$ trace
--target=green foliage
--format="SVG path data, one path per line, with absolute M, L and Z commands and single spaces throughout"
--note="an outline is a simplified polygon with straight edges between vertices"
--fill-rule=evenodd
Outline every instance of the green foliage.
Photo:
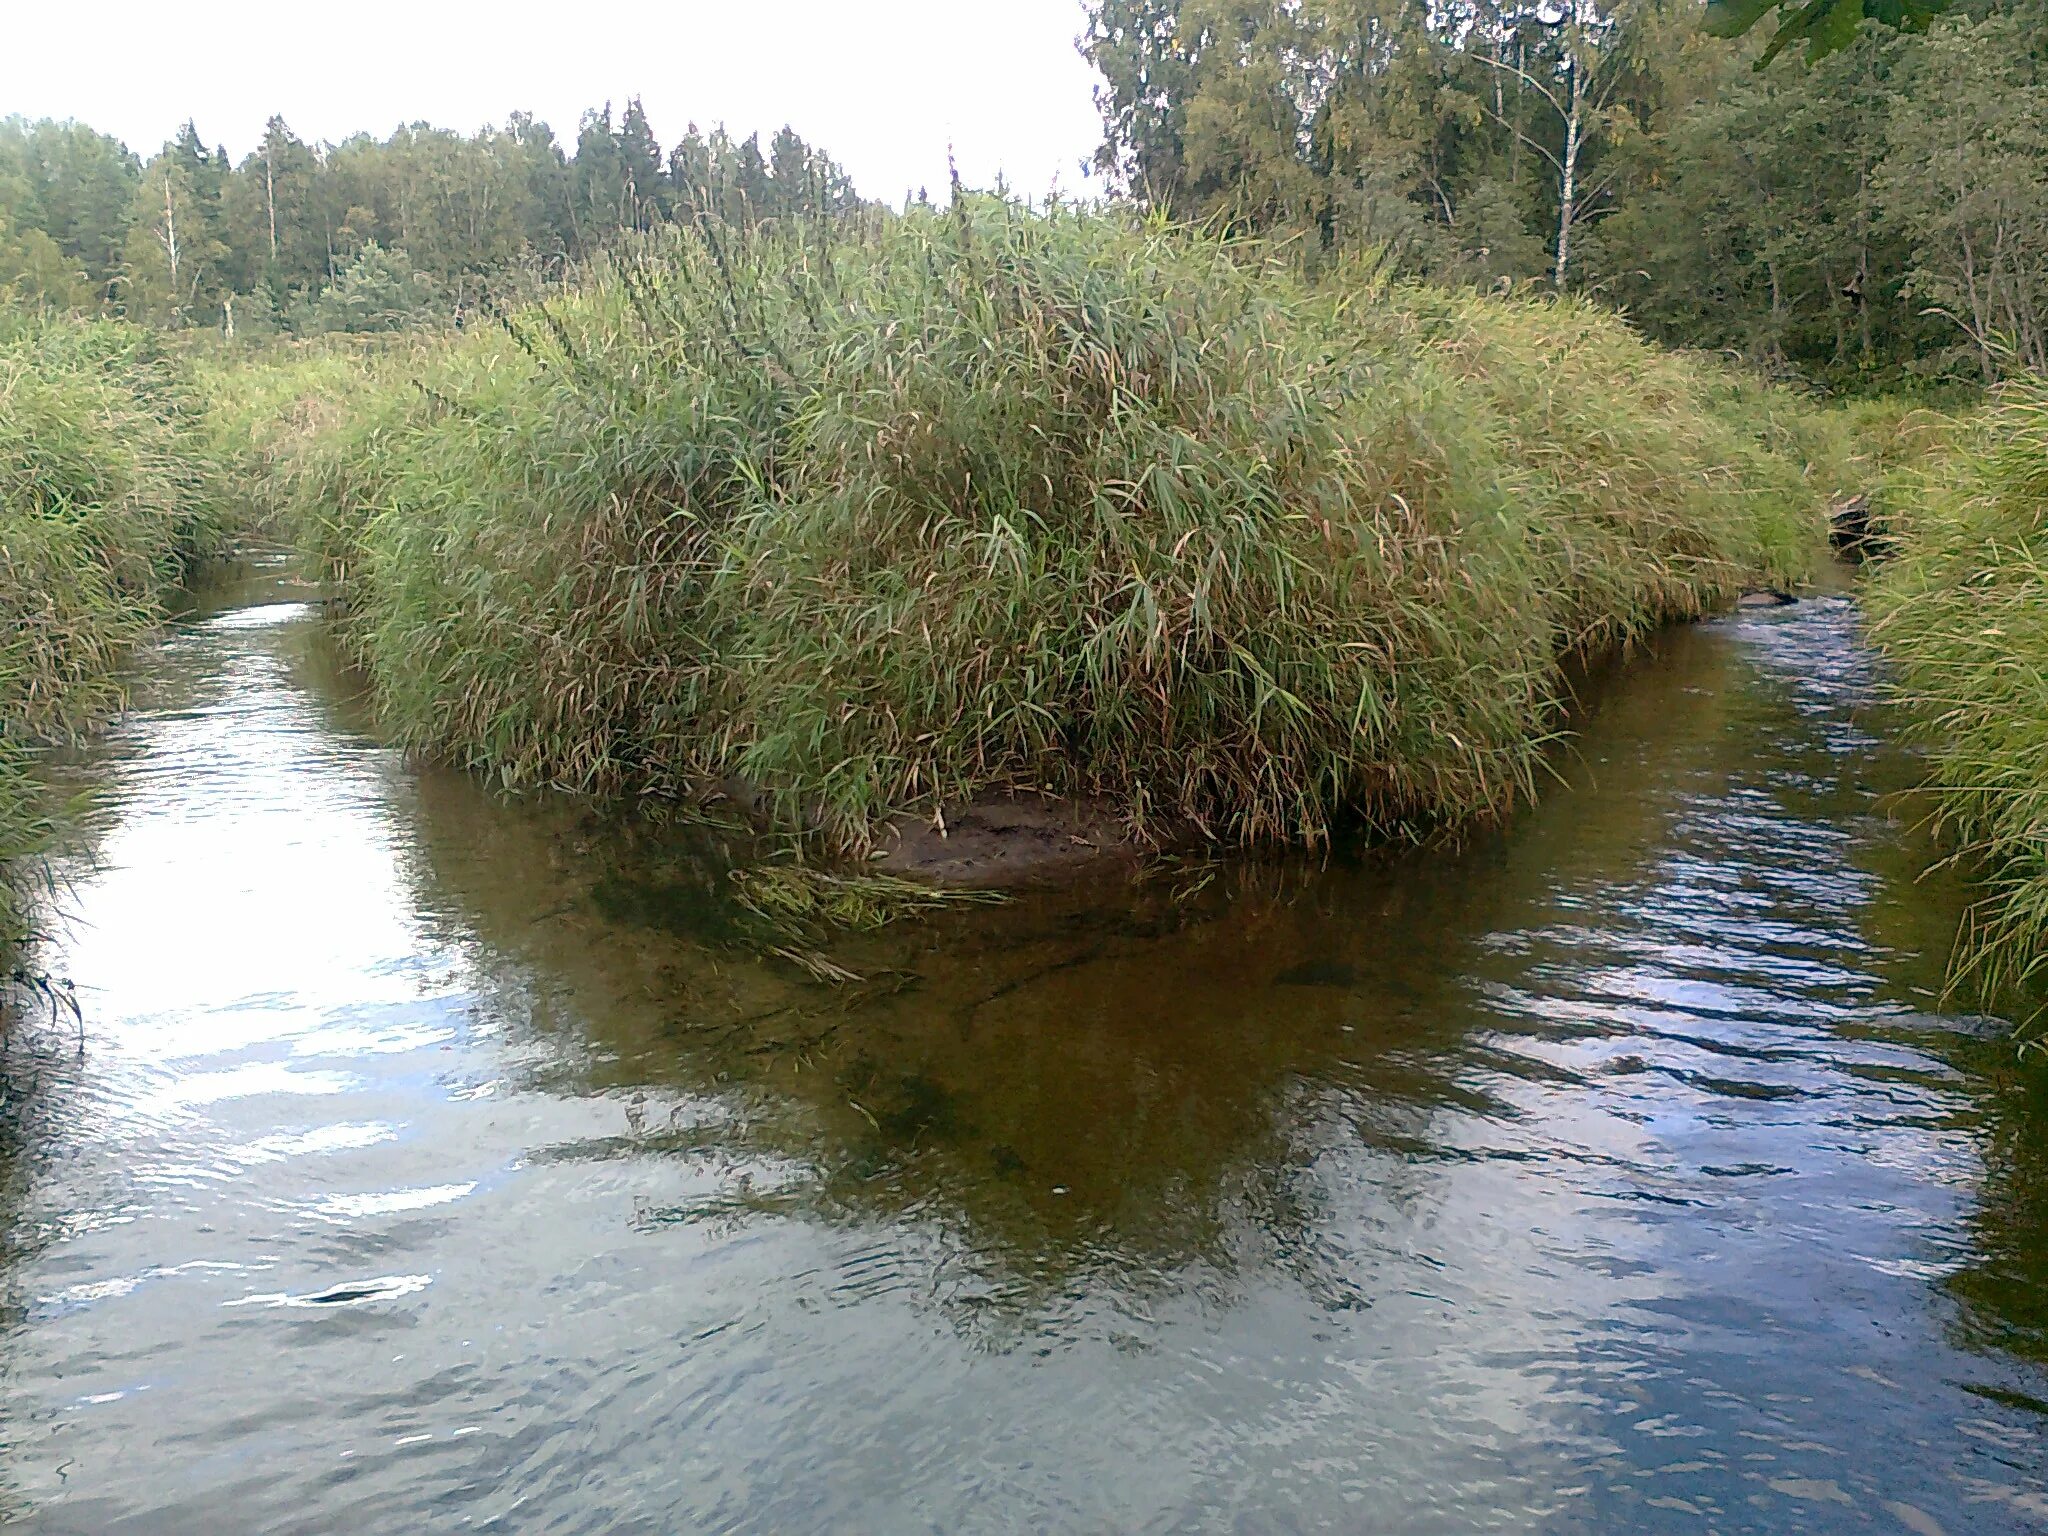
M 404 250 L 388 251 L 370 240 L 333 282 L 306 305 L 296 328 L 300 333 L 345 332 L 364 334 L 405 330 L 446 311 L 433 280 L 414 269 Z
M 228 173 L 225 152 L 208 153 L 190 122 L 145 168 L 133 195 L 117 293 L 127 317 L 161 326 L 208 323 L 220 312 L 232 255 L 222 239 L 220 194 Z
M 1864 0 L 1800 0 L 1779 35 L 1825 38 L 1813 64 L 1750 70 L 1776 43 L 1721 44 L 1703 34 L 1695 0 L 1466 0 L 1447 6 L 1386 5 L 1383 0 L 1091 0 L 1083 45 L 1099 71 L 1104 140 L 1095 161 L 1115 193 L 1221 233 L 1285 239 L 1310 274 L 1376 250 L 1405 274 L 1488 287 L 1544 282 L 1622 308 L 1654 340 L 1722 353 L 1833 392 L 1935 387 L 2043 366 L 2042 281 L 2048 184 L 2043 0 L 1964 9 L 1922 37 L 1869 21 Z M 144 165 L 119 144 L 75 124 L 0 120 L 0 284 L 57 307 L 113 306 L 144 322 L 254 336 L 357 324 L 381 327 L 410 312 L 465 321 L 513 306 L 624 234 L 705 215 L 734 226 L 851 213 L 861 206 L 845 171 L 786 127 L 766 141 L 691 125 L 666 153 L 640 102 L 586 112 L 567 142 L 526 114 L 470 135 L 413 123 L 388 135 L 310 146 L 274 117 L 256 149 L 234 166 L 189 125 Z M 346 291 L 363 263 L 404 263 L 434 302 L 361 305 Z M 1883 0 L 1878 19 L 1917 23 L 1932 0 Z M 1742 0 L 1713 14 L 1750 28 L 1768 0 Z
M 1948 447 L 1958 417 L 1917 395 L 1878 395 L 1855 398 L 1822 409 L 1799 412 L 1793 428 L 1799 456 L 1808 464 L 1808 478 L 1832 504 L 1866 496 L 1878 534 L 1887 533 L 1889 504 L 1906 494 L 1930 461 Z
M 32 751 L 46 743 L 72 742 L 121 703 L 118 662 L 160 612 L 163 597 L 191 559 L 215 545 L 221 532 L 207 505 L 212 479 L 188 432 L 190 401 L 178 371 L 148 332 L 114 321 L 83 321 L 0 310 L 0 945 L 21 937 L 26 860 L 46 845 L 54 823 L 29 771 Z
M 1103 76 L 1100 169 L 1148 206 L 1228 231 L 1290 238 L 1311 271 L 1363 250 L 1383 249 L 1402 271 L 1449 281 L 1509 285 L 1536 280 L 1601 297 L 1668 345 L 1734 353 L 1770 372 L 1834 390 L 1882 391 L 2038 366 L 2042 210 L 2048 206 L 2048 139 L 2041 130 L 2047 8 L 2035 0 L 1944 21 L 1925 39 L 1857 21 L 1861 0 L 1829 8 L 1830 26 L 1849 24 L 1812 65 L 1752 72 L 1762 45 L 1727 46 L 1702 36 L 1692 0 L 1498 0 L 1419 8 L 1352 0 L 1297 6 L 1261 0 L 1094 0 L 1085 46 Z
M 1548 601 L 1568 648 L 1585 649 L 1633 636 L 1649 621 L 1693 616 L 1744 580 L 1793 587 L 1807 574 L 1813 554 L 1815 492 L 1801 471 L 1803 411 L 1787 397 L 1748 380 L 1645 346 L 1601 311 L 1583 304 L 1511 304 L 1425 288 L 1407 290 L 1403 310 L 1438 360 L 1482 400 L 1495 432 L 1495 456 L 1545 568 L 1554 575 Z
M 16 229 L 4 210 L 0 210 L 0 302 L 24 302 L 61 309 L 83 309 L 93 304 L 92 291 L 83 273 L 70 264 L 54 241 L 42 229 Z
M 1770 12 L 1778 12 L 1775 28 L 1755 67 L 1766 68 L 1786 47 L 1803 42 L 1810 62 L 1848 46 L 1854 40 L 1860 23 L 1867 18 L 1894 30 L 1922 31 L 1946 8 L 1949 0 L 1707 0 L 1704 27 L 1714 36 L 1731 39 L 1746 34 Z
M 19 238 L 39 234 L 55 249 L 67 276 L 76 274 L 92 303 L 106 298 L 122 271 L 121 256 L 141 165 L 119 142 L 73 122 L 31 124 L 18 117 L 0 118 L 0 225 L 11 225 Z M 30 296 L 69 306 L 74 297 L 31 287 Z
M 1903 291 L 1911 301 L 1943 315 L 1966 346 L 1957 350 L 1976 364 L 1986 384 L 2015 368 L 2048 375 L 2048 9 L 2037 8 L 1940 26 L 1903 64 L 1906 86 L 1887 123 L 1890 152 L 1875 174 L 1875 189 L 1887 220 L 1905 235 L 1911 250 Z
M 328 443 L 337 424 L 353 418 L 373 389 L 388 389 L 382 373 L 411 367 L 427 339 L 406 336 L 366 337 L 331 335 L 301 340 L 274 338 L 254 346 L 196 348 L 186 359 L 197 414 L 185 425 L 195 451 L 215 476 L 209 504 L 229 526 L 282 539 L 295 533 L 313 539 L 311 519 L 295 520 L 288 514 L 292 495 L 309 492 L 317 480 L 299 458 L 314 442 Z M 317 544 L 307 544 L 309 560 L 317 564 Z
M 1895 480 L 1886 520 L 1902 552 L 1871 583 L 1872 634 L 1894 663 L 1897 695 L 1909 711 L 1930 761 L 1937 822 L 1989 877 L 1990 893 L 1976 910 L 1957 953 L 1956 978 L 1989 1000 L 2037 986 L 2048 961 L 2048 387 L 2037 380 L 2009 386 L 1997 403 L 1957 430 L 1953 445 Z
M 890 816 L 1016 786 L 1109 797 L 1135 826 L 1188 822 L 1219 839 L 1318 839 L 1349 809 L 1388 829 L 1502 808 L 1529 789 L 1559 690 L 1559 656 L 1725 602 L 1751 583 L 1796 581 L 1820 545 L 1818 503 L 1755 429 L 1715 418 L 1736 388 L 1713 368 L 1654 355 L 1613 320 L 1578 304 L 1448 297 L 1357 271 L 1318 286 L 1251 249 L 1120 218 L 965 199 L 950 210 L 842 225 L 663 230 L 595 268 L 566 299 L 367 370 L 339 414 L 272 459 L 294 526 L 344 586 L 348 635 L 400 740 L 523 784 L 672 796 L 733 776 L 762 788 L 785 822 L 857 852 Z

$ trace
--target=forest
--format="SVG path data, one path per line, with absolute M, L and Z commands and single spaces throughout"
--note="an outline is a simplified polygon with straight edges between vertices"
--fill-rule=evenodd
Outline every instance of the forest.
M 484 304 L 562 281 L 572 263 L 595 254 L 625 231 L 648 229 L 687 210 L 739 223 L 805 210 L 850 211 L 858 202 L 845 171 L 786 127 L 768 143 L 691 129 L 665 150 L 636 99 L 615 117 L 609 106 L 585 114 L 572 147 L 526 113 L 471 134 L 412 123 L 382 140 L 359 134 L 339 144 L 309 146 L 273 117 L 259 146 L 235 165 L 190 123 L 147 159 L 78 122 L 0 121 L 0 282 L 31 303 L 114 313 L 151 326 L 257 338 L 283 333 L 376 332 L 461 319 Z
M 1542 286 L 1596 297 L 1664 345 L 1724 353 L 1776 376 L 1839 392 L 1994 379 L 2043 366 L 2048 270 L 2048 8 L 2033 2 L 1964 9 L 1919 35 L 1868 24 L 1811 63 L 1794 51 L 1758 69 L 1761 39 L 1731 43 L 1702 32 L 1698 6 L 1671 0 L 1389 7 L 1373 3 L 1276 4 L 1250 0 L 1103 0 L 1086 43 L 1102 75 L 1103 173 L 1180 218 L 1295 239 L 1312 265 L 1334 250 L 1380 247 L 1403 269 L 1450 283 Z
M 2048 6 L 1966 7 L 1921 35 L 1868 25 L 1810 63 L 1795 49 L 1758 68 L 1765 41 L 1708 36 L 1690 0 L 1424 6 L 1365 0 L 1099 0 L 1080 42 L 1097 68 L 1104 129 L 1094 187 L 1214 231 L 1288 241 L 1309 270 L 1369 248 L 1402 273 L 1455 284 L 1552 289 L 1592 296 L 1665 345 L 1723 353 L 1778 377 L 1839 393 L 1984 382 L 2048 364 L 2048 91 Z M 35 302 L 100 309 L 150 324 L 244 335 L 380 330 L 455 316 L 555 280 L 621 233 L 704 212 L 735 223 L 859 205 L 847 173 L 788 127 L 763 143 L 693 126 L 667 147 L 636 99 L 585 113 L 571 142 L 525 113 L 469 134 L 423 124 L 309 146 L 279 116 L 238 164 L 207 144 L 196 121 L 146 157 L 78 122 L 0 122 L 0 280 Z

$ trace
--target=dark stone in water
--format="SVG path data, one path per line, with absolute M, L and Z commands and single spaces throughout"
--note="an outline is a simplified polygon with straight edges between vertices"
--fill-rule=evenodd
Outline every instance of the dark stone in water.
M 1275 979 L 1275 986 L 1291 986 L 1349 988 L 1357 984 L 1356 970 L 1348 964 L 1331 961 L 1308 961 L 1281 973 Z
M 877 1109 L 876 1120 L 885 1133 L 897 1139 L 912 1138 L 925 1131 L 949 1137 L 958 1133 L 954 1094 L 922 1074 L 912 1073 L 899 1078 L 898 1103 Z
M 1738 607 L 1745 610 L 1777 608 L 1793 604 L 1798 600 L 1791 595 L 1772 591 L 1753 591 L 1743 594 L 1738 601 Z
M 1882 552 L 1883 539 L 1878 528 L 1874 528 L 1869 495 L 1864 493 L 1847 499 L 1829 508 L 1830 538 L 1836 547 L 1848 554 L 1860 556 Z

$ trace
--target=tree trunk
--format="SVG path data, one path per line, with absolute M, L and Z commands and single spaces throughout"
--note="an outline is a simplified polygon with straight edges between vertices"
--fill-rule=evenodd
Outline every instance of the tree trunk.
M 1859 297 L 1856 302 L 1859 322 L 1861 355 L 1862 362 L 1867 367 L 1870 362 L 1872 347 L 1869 282 L 1869 232 L 1868 163 L 1866 159 L 1859 167 L 1857 285 Z
M 1578 159 L 1582 144 L 1583 103 L 1584 99 L 1581 72 L 1575 59 L 1570 66 L 1570 109 L 1566 116 L 1566 133 L 1561 165 L 1559 218 L 1553 286 L 1561 293 L 1568 283 L 1571 239 L 1576 213 Z
M 1782 338 L 1784 326 L 1784 308 L 1783 289 L 1780 267 L 1774 255 L 1767 262 L 1771 296 L 1771 329 L 1770 358 L 1774 365 L 1781 369 L 1785 366 L 1785 357 L 1782 346 Z
M 171 176 L 167 170 L 164 178 L 166 219 L 160 239 L 167 257 L 170 290 L 175 300 L 179 277 L 179 254 L 175 224 L 175 209 Z
M 1989 386 L 1997 383 L 1997 371 L 1989 340 L 1988 298 L 1979 279 L 1973 243 L 1966 224 L 1961 233 L 1962 266 L 1966 295 L 1969 301 L 1972 321 L 1971 333 L 1979 351 L 1981 368 L 1985 384 Z
M 1520 155 L 1522 144 L 1520 133 L 1511 133 L 1509 144 L 1509 186 L 1520 188 Z M 1526 51 L 1518 39 L 1516 50 L 1516 69 L 1517 95 L 1515 123 L 1518 128 L 1523 119 L 1522 98 L 1524 93 L 1523 82 L 1519 71 L 1526 68 Z M 1503 115 L 1502 122 L 1508 121 Z

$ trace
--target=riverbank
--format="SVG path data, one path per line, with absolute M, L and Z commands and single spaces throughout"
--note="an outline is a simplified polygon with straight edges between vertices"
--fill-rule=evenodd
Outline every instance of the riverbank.
M 1949 444 L 1921 469 L 1896 478 L 1887 495 L 1884 530 L 1897 555 L 1875 573 L 1867 591 L 1874 638 L 1890 658 L 1919 743 L 1930 761 L 1933 815 L 1960 856 L 1985 877 L 1987 892 L 1972 910 L 1958 946 L 1956 977 L 1983 998 L 2036 994 L 2048 955 L 2048 680 L 2048 592 L 2048 386 L 2034 380 L 2010 386 L 1992 405 L 1953 428 Z
M 592 269 L 569 294 L 493 329 L 361 366 L 301 432 L 263 434 L 269 495 L 346 603 L 345 635 L 397 740 L 514 785 L 680 800 L 736 779 L 755 788 L 772 822 L 859 857 L 890 828 L 1024 793 L 1104 804 L 1125 835 L 1316 843 L 1347 817 L 1387 833 L 1493 813 L 1529 794 L 1559 705 L 1561 659 L 1803 579 L 1823 546 L 1822 502 L 1786 445 L 1795 402 L 1638 342 L 1618 320 L 1580 304 L 1486 299 L 1401 285 L 1362 269 L 1313 287 L 1245 250 L 1124 218 L 971 200 L 852 227 L 667 231 Z
M 223 529 L 212 511 L 218 497 L 188 382 L 155 335 L 118 322 L 24 315 L 0 307 L 0 952 L 25 937 L 38 860 L 61 829 L 62 809 L 52 805 L 31 771 L 32 753 L 51 744 L 73 744 L 119 707 L 124 695 L 117 671 L 129 649 L 148 631 L 190 564 L 217 546 Z

